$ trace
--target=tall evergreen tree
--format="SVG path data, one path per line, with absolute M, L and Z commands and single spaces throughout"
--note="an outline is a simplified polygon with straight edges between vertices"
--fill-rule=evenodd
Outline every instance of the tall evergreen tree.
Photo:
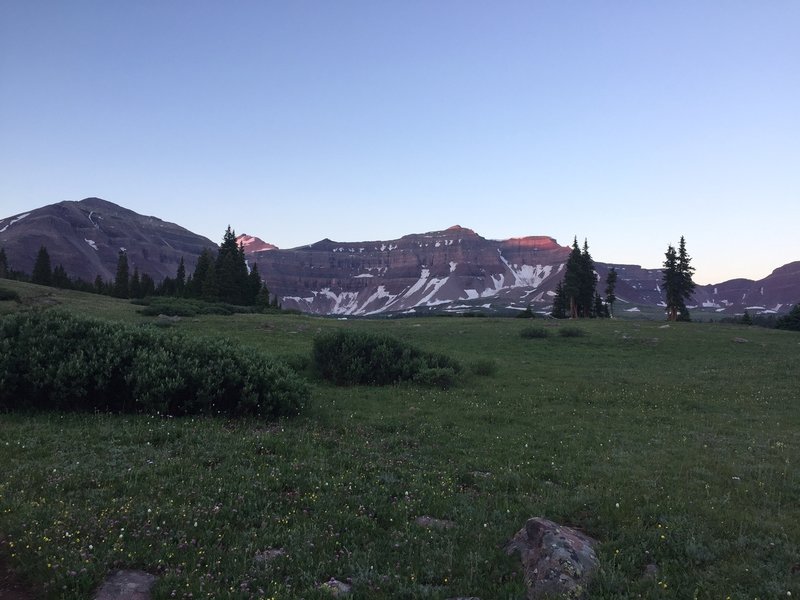
M 662 279 L 664 286 L 665 301 L 667 309 L 667 316 L 670 321 L 683 320 L 689 320 L 689 312 L 685 302 L 691 299 L 696 286 L 692 278 L 695 269 L 690 265 L 691 259 L 686 251 L 685 238 L 681 237 L 678 251 L 670 244 L 665 254 L 664 268 L 662 272 Z
M 72 283 L 70 279 L 63 266 L 64 265 L 59 264 L 53 270 L 51 280 L 53 286 L 64 289 L 68 289 L 72 287 Z
M 155 292 L 155 283 L 152 277 L 146 273 L 141 274 L 141 293 L 142 297 L 152 296 Z
M 614 267 L 611 267 L 606 277 L 605 300 L 608 308 L 609 316 L 613 318 L 613 305 L 616 300 L 615 291 L 617 279 L 618 275 Z
M 129 298 L 129 269 L 126 251 L 119 250 L 118 261 L 115 279 L 113 285 L 113 296 L 120 298 Z
M 187 295 L 191 297 L 198 298 L 202 297 L 204 282 L 210 270 L 213 266 L 213 259 L 210 249 L 203 249 L 197 261 L 191 280 L 187 285 L 186 290 Z
M 582 317 L 590 317 L 594 312 L 594 304 L 596 293 L 596 285 L 597 281 L 594 272 L 594 264 L 588 249 L 588 240 L 585 239 L 581 254 L 580 267 L 580 286 L 579 301 Z
M 100 294 L 106 294 L 106 287 L 105 283 L 100 275 L 97 275 L 94 281 L 94 287 L 95 293 Z
M 252 305 L 256 304 L 256 300 L 260 291 L 262 288 L 262 279 L 259 272 L 257 263 L 253 265 L 253 266 L 248 277 L 248 282 L 244 304 L 247 305 Z
M 52 271 L 50 258 L 45 246 L 40 246 L 33 269 L 31 280 L 34 283 L 44 285 L 51 285 L 52 277 Z
M 248 286 L 248 270 L 245 258 L 243 246 L 236 243 L 236 235 L 229 225 L 224 233 L 223 240 L 219 248 L 216 263 L 216 280 L 219 298 L 223 301 L 235 304 L 245 304 Z
M 551 315 L 554 318 L 559 319 L 563 319 L 567 318 L 568 314 L 569 303 L 564 290 L 563 281 L 559 281 L 556 288 Z
M 4 248 L 0 247 L 0 278 L 7 278 L 10 271 L 6 254 Z
M 213 264 L 210 264 L 206 274 L 202 281 L 202 286 L 200 298 L 204 300 L 213 302 L 219 299 L 219 292 L 216 274 L 216 270 Z
M 138 269 L 138 267 L 134 267 L 134 271 L 132 276 L 131 276 L 129 288 L 130 297 L 137 299 L 143 297 L 141 285 L 140 275 Z
M 568 305 L 568 313 L 570 318 L 577 318 L 579 315 L 579 301 L 582 287 L 581 282 L 582 263 L 581 252 L 577 242 L 577 237 L 575 237 L 573 242 L 572 249 L 567 260 L 563 285 L 563 289 Z
M 183 296 L 185 292 L 186 280 L 186 273 L 184 261 L 183 257 L 181 257 L 177 270 L 175 284 L 176 288 L 176 292 L 178 296 Z

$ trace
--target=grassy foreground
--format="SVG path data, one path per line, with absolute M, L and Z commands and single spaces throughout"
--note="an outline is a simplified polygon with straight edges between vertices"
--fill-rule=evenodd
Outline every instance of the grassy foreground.
M 578 323 L 585 337 L 560 337 L 556 331 L 571 324 L 534 323 L 553 332 L 545 339 L 523 339 L 518 332 L 533 323 L 520 320 L 441 318 L 376 321 L 341 321 L 286 315 L 239 315 L 181 320 L 173 328 L 198 336 L 227 336 L 260 351 L 287 356 L 308 355 L 316 331 L 341 327 L 383 331 L 467 363 L 488 358 L 497 364 L 494 376 L 469 378 L 448 392 L 410 386 L 337 388 L 315 383 L 312 406 L 301 417 L 276 423 L 211 419 L 173 419 L 103 415 L 0 415 L 0 554 L 52 598 L 88 598 L 112 567 L 140 568 L 159 575 L 156 598 L 330 598 L 318 585 L 332 578 L 352 583 L 352 598 L 520 598 L 525 596 L 518 557 L 506 557 L 501 546 L 533 515 L 578 527 L 599 540 L 601 567 L 591 598 L 774 598 L 800 595 L 800 413 L 797 370 L 800 338 L 796 333 L 724 325 L 618 321 Z M 15 284 L 28 305 L 51 304 L 127 322 L 150 322 L 131 305 L 110 299 Z M 427 529 L 414 523 L 420 515 L 453 522 L 453 527 Z M 0 313 L 19 309 L 17 304 L 1 302 Z M 644 577 L 646 565 L 658 566 L 655 578 Z

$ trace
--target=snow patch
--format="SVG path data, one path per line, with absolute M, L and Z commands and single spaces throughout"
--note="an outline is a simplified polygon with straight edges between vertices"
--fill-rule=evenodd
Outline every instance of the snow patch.
M 4 232 L 12 225 L 20 221 L 26 217 L 30 215 L 30 213 L 24 213 L 24 214 L 17 216 L 10 221 L 6 226 L 1 229 L 0 228 L 0 233 Z
M 91 247 L 96 251 L 98 251 L 98 249 L 95 241 L 94 240 L 86 239 L 85 237 L 84 241 Z
M 374 277 L 374 275 L 370 273 L 363 273 L 361 274 L 355 275 L 354 278 L 370 278 Z
M 459 298 L 462 299 L 471 300 L 476 299 L 480 297 L 480 295 L 477 290 L 473 289 L 466 289 L 463 291 L 467 294 L 467 298 Z
M 451 273 L 454 272 L 457 266 L 457 263 L 453 261 L 450 261 L 449 265 L 450 267 L 450 271 Z
M 626 309 L 625 312 L 640 312 L 640 309 L 637 307 L 632 307 L 634 308 Z

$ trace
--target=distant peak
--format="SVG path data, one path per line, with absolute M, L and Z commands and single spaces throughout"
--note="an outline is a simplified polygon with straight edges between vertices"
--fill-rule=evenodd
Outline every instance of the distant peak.
M 240 234 L 236 239 L 237 244 L 241 244 L 244 248 L 246 252 L 256 252 L 279 249 L 278 247 L 272 244 L 266 242 L 257 237 L 244 234 Z

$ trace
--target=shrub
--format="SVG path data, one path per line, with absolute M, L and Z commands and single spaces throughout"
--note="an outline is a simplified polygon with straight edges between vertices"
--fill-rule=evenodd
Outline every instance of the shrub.
M 2 288 L 0 288 L 0 301 L 10 301 L 21 302 L 19 294 L 15 291 Z
M 497 363 L 491 359 L 478 359 L 470 363 L 469 366 L 470 371 L 475 375 L 482 376 L 491 376 L 495 374 L 497 370 Z
M 520 336 L 527 339 L 543 339 L 549 337 L 549 331 L 541 327 L 526 327 L 520 331 Z
M 384 385 L 413 380 L 419 376 L 418 382 L 423 383 L 435 379 L 434 374 L 420 375 L 424 370 L 451 369 L 453 377 L 462 371 L 458 362 L 444 355 L 426 352 L 395 338 L 388 336 L 341 330 L 321 334 L 315 338 L 312 353 L 313 364 L 321 377 L 338 385 L 354 385 L 359 384 Z
M 560 329 L 559 330 L 559 334 L 563 337 L 582 337 L 586 335 L 586 332 L 582 329 L 574 327 L 565 327 Z
M 778 318 L 776 322 L 775 327 L 779 329 L 791 330 L 796 331 L 800 331 L 800 303 L 794 306 L 790 312 L 786 315 Z
M 237 313 L 251 313 L 255 310 L 251 307 L 238 306 L 219 302 L 206 302 L 201 300 L 169 297 L 163 297 L 137 302 L 137 304 L 144 304 L 144 308 L 139 311 L 144 316 L 156 316 L 160 315 L 189 317 L 212 314 L 221 315 L 231 315 Z
M 37 312 L 13 315 L 0 320 L 0 409 L 52 409 L 70 411 L 148 412 L 175 415 L 198 414 L 254 415 L 269 418 L 296 414 L 308 397 L 307 384 L 285 364 L 221 340 L 196 340 L 152 329 L 115 324 L 54 312 Z
M 436 367 L 432 368 L 423 368 L 413 376 L 413 382 L 430 387 L 436 387 L 445 390 L 455 385 L 457 376 L 455 370 L 451 367 Z

